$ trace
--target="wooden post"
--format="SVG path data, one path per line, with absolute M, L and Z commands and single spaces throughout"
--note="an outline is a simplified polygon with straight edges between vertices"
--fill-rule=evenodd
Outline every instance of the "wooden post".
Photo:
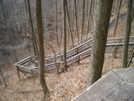
M 0 71 L 2 76 L 3 82 L 4 80 L 5 87 L 7 87 L 7 85 L 4 78 L 1 68 Z M 2 83 L 1 82 L 1 84 L 2 84 Z
M 116 49 L 119 47 L 114 47 L 113 53 L 113 57 L 116 58 L 117 53 Z
M 78 66 L 80 63 L 80 56 L 78 56 Z M 77 56 L 79 54 L 78 49 L 77 47 Z
M 18 71 L 18 66 L 16 66 L 18 76 L 19 80 L 21 80 L 20 78 L 19 69 Z
M 63 54 L 61 57 L 61 61 L 63 61 Z

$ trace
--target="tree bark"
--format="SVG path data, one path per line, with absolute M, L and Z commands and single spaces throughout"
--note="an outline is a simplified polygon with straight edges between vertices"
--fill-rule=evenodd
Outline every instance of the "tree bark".
M 88 78 L 88 82 L 87 87 L 91 85 L 98 80 L 101 76 L 103 67 L 104 59 L 105 50 L 106 42 L 108 31 L 109 22 L 111 13 L 112 6 L 113 0 L 97 0 L 96 16 L 94 24 L 96 25 L 94 25 L 93 38 L 92 46 L 91 61 L 90 70 Z
M 129 0 L 128 5 L 127 15 L 126 22 L 125 36 L 125 38 L 123 47 L 123 51 L 122 62 L 122 68 L 127 68 L 128 52 L 128 48 L 129 38 L 131 31 L 131 17 L 132 5 L 132 1 L 134 0 Z
M 58 47 L 60 47 L 59 40 L 58 31 L 58 27 L 57 24 L 58 22 L 57 19 L 58 21 L 57 16 L 58 16 L 57 11 L 57 0 L 56 2 L 56 6 L 55 10 L 56 8 L 55 13 L 55 26 L 56 36 L 56 40 Z
M 65 6 L 67 1 L 65 0 L 63 0 L 63 32 L 64 38 L 63 36 L 64 40 L 63 39 L 64 43 L 63 41 L 64 47 L 64 51 L 63 55 L 64 61 L 64 68 L 65 70 L 67 65 L 66 56 L 66 6 Z
M 117 15 L 115 23 L 114 32 L 114 36 L 115 38 L 117 26 L 119 15 L 122 2 L 122 0 L 120 0 L 120 3 L 118 7 Z
M 71 36 L 71 41 L 74 48 L 74 43 L 73 36 L 71 28 L 70 20 L 68 7 L 67 5 L 68 5 L 66 0 L 66 6 L 65 4 L 66 8 L 66 11 L 68 24 L 70 36 Z
M 133 22 L 134 16 L 134 0 L 133 0 L 132 9 L 132 18 L 131 18 Z
M 86 36 L 86 40 L 88 37 L 89 27 L 90 23 L 90 19 L 92 8 L 92 0 L 90 0 L 90 3 L 89 8 L 90 6 L 88 13 L 88 20 L 87 29 Z
M 45 64 L 44 61 L 44 54 L 45 56 L 44 49 L 43 34 L 42 18 L 42 13 L 41 4 L 41 0 L 36 0 L 36 15 L 37 25 L 38 37 L 39 51 L 39 59 L 40 73 L 40 83 L 43 90 L 44 96 L 44 98 L 48 98 L 47 97 L 49 93 L 49 92 L 44 76 L 45 76 L 44 73 L 45 70 L 43 69 L 45 68 L 44 65 Z
M 32 19 L 31 15 L 30 2 L 31 1 L 27 0 L 28 6 L 28 11 L 29 17 L 29 21 L 32 32 L 32 39 L 34 51 L 35 56 L 39 57 L 37 44 L 35 35 L 34 30 Z
M 83 12 L 82 17 L 82 25 L 81 29 L 82 27 L 81 32 L 81 42 L 82 44 L 84 33 L 84 19 L 85 15 L 84 17 L 85 13 L 85 0 L 83 0 L 83 9 L 82 14 Z
M 75 10 L 74 9 L 75 13 L 75 19 L 76 29 L 76 33 L 78 41 L 78 45 L 79 43 L 79 39 L 78 26 L 78 22 L 77 13 L 76 0 L 74 0 L 74 4 Z

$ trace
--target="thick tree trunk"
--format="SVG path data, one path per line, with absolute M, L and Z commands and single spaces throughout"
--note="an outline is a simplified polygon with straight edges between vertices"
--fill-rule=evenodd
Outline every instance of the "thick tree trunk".
M 95 82 L 101 77 L 102 69 L 103 69 L 104 57 L 106 42 L 108 30 L 109 22 L 111 13 L 112 5 L 113 0 L 97 0 L 97 5 L 96 14 L 95 23 L 93 37 L 92 47 L 91 60 L 90 70 L 88 78 L 88 82 L 87 87 L 94 83 Z
M 126 68 L 127 66 L 128 52 L 128 48 L 129 38 L 131 31 L 131 17 L 132 5 L 132 1 L 134 0 L 129 0 L 128 5 L 127 17 L 126 22 L 125 36 L 125 37 L 123 49 L 123 55 L 122 64 L 122 68 Z
M 49 90 L 48 90 L 44 76 L 45 76 L 44 73 L 45 70 L 43 69 L 45 68 L 44 65 L 45 64 L 44 61 L 44 53 L 45 55 L 44 51 L 44 47 L 43 36 L 43 32 L 42 19 L 42 15 L 41 4 L 41 0 L 36 0 L 36 13 L 37 25 L 38 37 L 39 51 L 39 59 L 40 73 L 40 83 L 43 90 L 44 95 L 44 99 L 45 97 L 46 99 L 49 92 Z

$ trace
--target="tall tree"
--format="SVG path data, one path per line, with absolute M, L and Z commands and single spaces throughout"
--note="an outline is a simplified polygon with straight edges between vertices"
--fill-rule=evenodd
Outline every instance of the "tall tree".
M 78 12 L 76 4 L 76 0 L 74 0 L 74 7 L 75 11 L 74 9 L 75 15 L 75 20 L 76 32 L 77 37 L 78 41 L 78 45 L 79 43 L 79 38 L 78 25 L 78 21 L 77 12 Z
M 90 0 L 89 8 L 90 6 L 88 13 L 88 18 L 87 29 L 86 34 L 86 38 L 87 40 L 89 30 L 90 20 L 92 8 L 92 1 L 94 0 Z
M 63 39 L 64 43 L 63 41 L 64 45 L 64 54 L 63 52 L 64 56 L 63 54 L 64 62 L 65 69 L 67 65 L 66 56 L 66 6 L 67 0 L 63 0 L 63 29 L 64 41 Z
M 69 32 L 71 37 L 71 41 L 74 48 L 74 41 L 72 32 L 71 27 L 70 20 L 68 7 L 68 4 L 67 1 L 65 7 L 66 5 L 66 12 L 68 24 Z
M 37 27 L 38 35 L 37 33 L 38 37 L 39 51 L 39 59 L 40 73 L 40 83 L 43 90 L 44 96 L 44 98 L 48 98 L 47 97 L 49 93 L 49 92 L 44 76 L 44 67 L 45 69 L 44 64 L 44 54 L 45 56 L 44 49 L 43 37 L 43 33 L 42 18 L 42 13 L 41 4 L 41 0 L 36 0 L 36 13 Z
M 57 16 L 58 16 L 57 11 L 57 0 L 56 0 L 55 4 L 56 2 L 55 15 L 55 28 L 56 36 L 56 40 L 58 47 L 60 46 L 59 42 L 58 31 L 58 26 L 57 23 L 58 23 L 57 19 L 58 21 Z
M 31 1 L 27 0 L 28 8 L 29 22 L 32 32 L 32 39 L 34 51 L 35 56 L 39 57 L 37 45 L 35 34 L 33 24 L 31 13 L 30 2 Z M 25 6 L 27 7 L 26 4 Z M 26 3 L 26 0 L 25 1 Z
M 117 15 L 115 23 L 114 32 L 114 36 L 115 38 L 117 26 L 119 15 L 122 2 L 122 0 L 120 0 L 120 2 L 118 6 Z
M 83 0 L 83 5 L 82 18 L 82 25 L 81 29 L 82 27 L 81 31 L 81 44 L 83 40 L 82 39 L 83 39 L 84 29 L 84 19 L 85 15 L 84 17 L 85 13 L 85 0 Z
M 134 16 L 134 0 L 133 0 L 132 9 L 132 18 L 131 18 L 133 22 Z
M 123 47 L 123 51 L 122 64 L 122 68 L 126 68 L 127 66 L 128 52 L 128 48 L 129 38 L 131 31 L 131 18 L 132 4 L 133 0 L 129 0 L 128 5 L 127 13 L 126 24 L 125 34 L 125 38 Z
M 108 30 L 109 23 L 111 12 L 113 0 L 97 0 L 96 16 L 94 25 L 93 38 L 92 46 L 91 61 L 90 70 L 88 78 L 88 82 L 87 87 L 94 83 L 96 81 L 101 77 L 103 66 L 104 61 L 104 57 L 106 42 Z

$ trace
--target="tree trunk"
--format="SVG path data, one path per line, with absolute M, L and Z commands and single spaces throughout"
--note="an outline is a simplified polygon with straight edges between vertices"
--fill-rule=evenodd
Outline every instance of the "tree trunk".
M 34 30 L 32 19 L 31 15 L 30 2 L 31 1 L 27 0 L 28 6 L 28 11 L 29 17 L 29 21 L 32 32 L 32 39 L 34 51 L 35 56 L 39 57 L 37 44 L 35 35 Z
M 115 23 L 114 32 L 114 36 L 115 38 L 117 26 L 119 15 L 122 2 L 122 0 L 120 0 L 120 3 L 118 7 L 117 15 Z
M 132 18 L 131 18 L 133 22 L 134 16 L 134 0 L 133 0 L 132 9 Z
M 79 39 L 78 26 L 78 22 L 77 13 L 76 0 L 74 0 L 75 13 L 75 19 L 76 29 L 76 33 L 78 41 L 78 45 L 79 43 Z
M 39 51 L 39 59 L 40 73 L 40 83 L 43 90 L 44 96 L 44 98 L 47 98 L 49 91 L 47 86 L 46 83 L 44 76 L 45 76 L 44 73 L 45 70 L 43 69 L 45 68 L 44 65 L 45 64 L 44 61 L 44 54 L 45 56 L 44 49 L 43 34 L 42 18 L 42 13 L 41 4 L 41 0 L 36 0 L 36 13 L 37 25 L 38 37 Z
M 67 1 L 65 0 L 63 0 L 63 32 L 64 38 L 63 36 L 64 40 L 63 39 L 64 43 L 63 41 L 64 47 L 64 51 L 63 55 L 64 61 L 64 68 L 65 70 L 67 65 L 66 56 L 66 9 L 65 11 L 66 7 L 67 6 L 65 6 Z
M 92 8 L 92 0 L 90 0 L 90 3 L 89 8 L 90 6 L 88 13 L 88 20 L 87 29 L 86 36 L 86 40 L 88 37 L 89 27 L 90 23 L 90 19 Z
M 134 0 L 129 0 L 128 5 L 127 15 L 126 22 L 125 36 L 125 38 L 123 48 L 123 55 L 122 59 L 123 57 L 122 62 L 122 68 L 126 68 L 127 66 L 128 52 L 128 48 L 129 38 L 131 31 L 131 17 L 132 5 L 132 1 Z
M 71 37 L 71 41 L 74 48 L 74 43 L 73 36 L 71 28 L 70 20 L 68 7 L 67 4 L 68 6 L 67 1 L 65 6 L 66 8 L 67 19 L 68 17 L 67 21 L 68 21 L 69 32 Z
M 87 87 L 89 86 L 98 80 L 101 76 L 102 71 L 103 67 L 104 59 L 105 50 L 106 42 L 108 31 L 109 22 L 111 13 L 112 6 L 113 0 L 97 0 L 96 16 L 95 21 L 93 36 L 92 49 L 91 58 L 90 73 L 89 71 L 88 82 Z
M 58 47 L 60 47 L 59 40 L 58 31 L 58 27 L 57 24 L 58 23 L 57 19 L 58 21 L 57 16 L 58 16 L 57 11 L 57 0 L 56 2 L 55 15 L 55 26 L 56 36 L 56 40 Z
M 82 14 L 83 12 L 82 17 L 82 25 L 81 29 L 82 27 L 81 32 L 81 42 L 82 44 L 84 33 L 84 19 L 85 15 L 84 17 L 85 13 L 85 0 L 83 0 L 83 9 Z

